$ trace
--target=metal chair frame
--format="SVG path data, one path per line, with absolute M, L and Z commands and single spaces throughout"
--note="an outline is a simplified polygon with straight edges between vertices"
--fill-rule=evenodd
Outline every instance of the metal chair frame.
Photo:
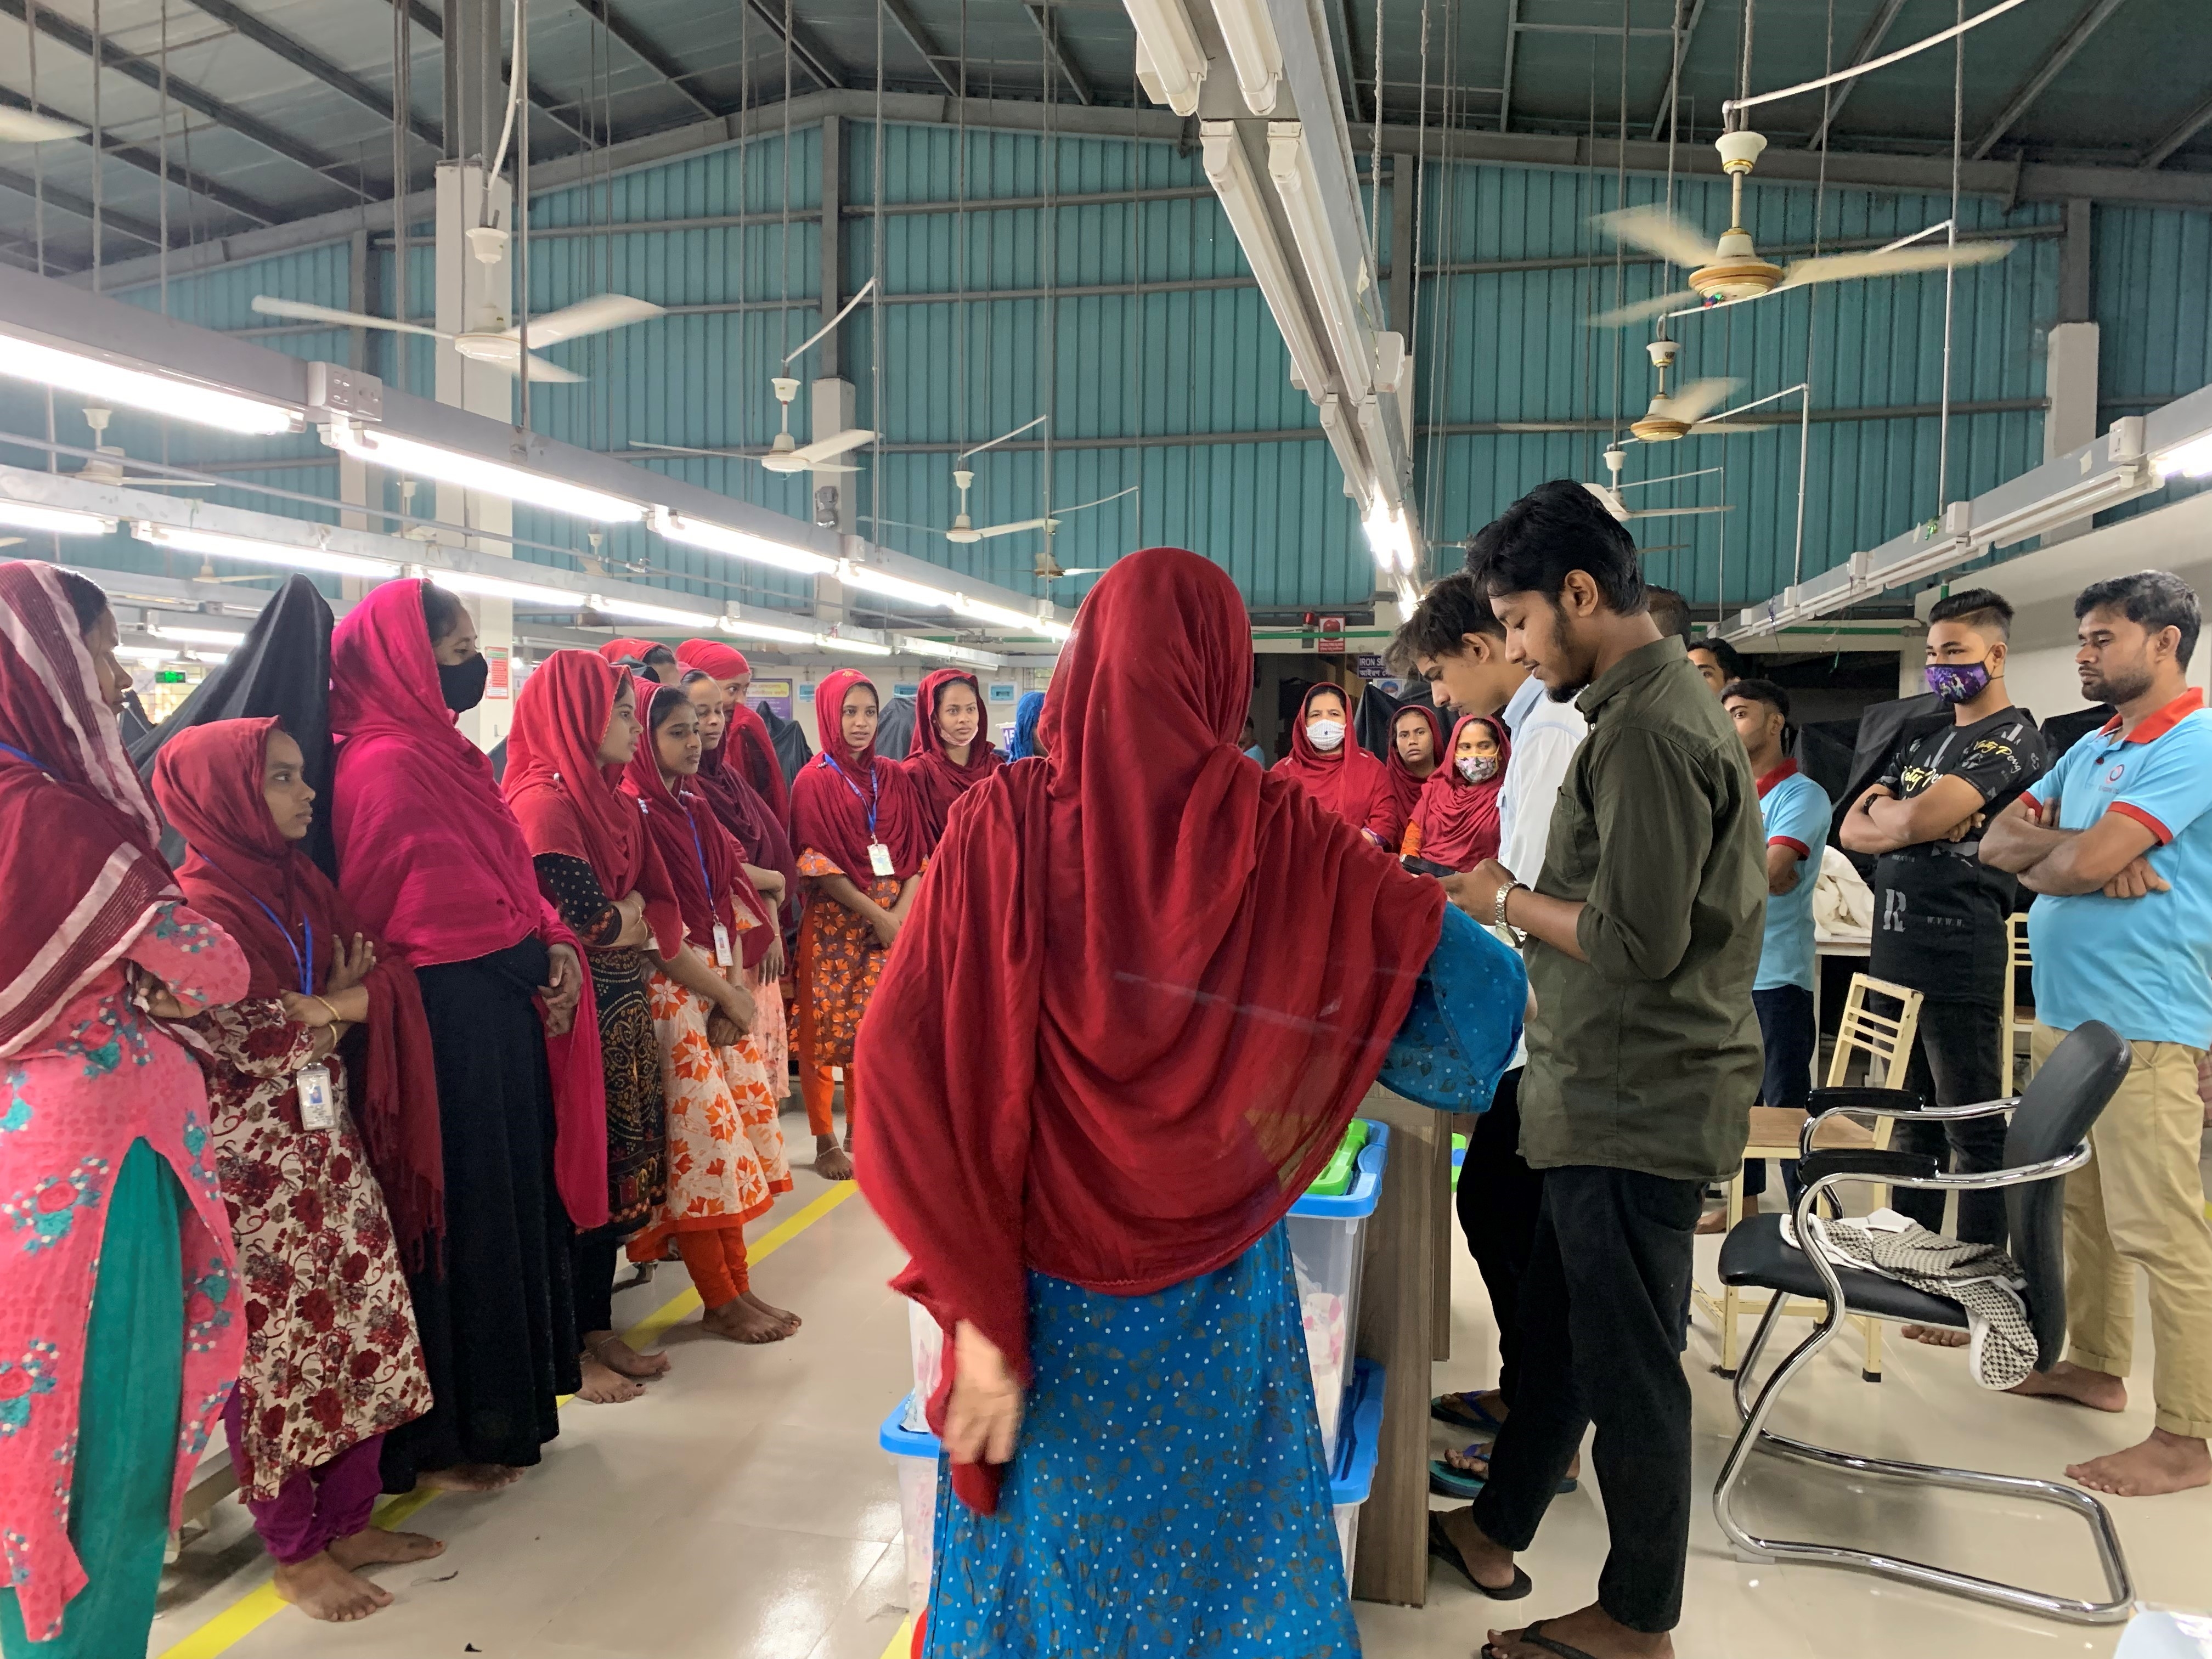
M 1843 1318 L 1852 1313 L 1835 1265 L 1820 1246 L 1811 1223 L 1821 1195 L 1843 1182 L 1878 1178 L 1892 1185 L 1938 1190 L 1984 1189 L 2027 1184 L 2063 1176 L 2087 1164 L 2091 1149 L 2085 1140 L 2068 1154 L 2030 1164 L 1976 1175 L 1912 1175 L 1849 1168 L 1850 1152 L 1822 1153 L 1830 1166 L 1808 1182 L 1794 1211 L 1797 1243 L 1825 1285 L 1826 1306 L 1814 1330 L 1780 1364 L 1753 1400 L 1747 1397 L 1749 1380 L 1783 1309 L 1784 1296 L 1773 1294 L 1734 1380 L 1734 1398 L 1742 1425 L 1715 1487 L 1713 1512 L 1738 1554 L 1755 1559 L 1806 1562 L 1850 1568 L 2067 1622 L 2092 1625 L 2123 1622 L 2133 1611 L 2134 1592 L 2120 1542 L 2106 1507 L 2088 1492 L 2053 1481 L 1850 1454 L 1770 1432 L 1765 1425 L 1784 1389 L 1837 1334 Z M 1734 1515 L 1731 1501 L 1753 1448 L 1860 1475 L 1881 1475 L 1928 1485 L 2049 1502 L 2074 1511 L 2089 1526 L 2109 1595 L 2104 1601 L 2057 1595 L 1894 1556 L 1832 1544 L 1762 1537 L 1749 1531 Z M 1964 1119 L 2010 1111 L 2019 1102 L 2011 1097 L 1966 1106 L 1926 1109 L 1923 1118 Z M 1905 1115 L 1903 1109 L 1860 1103 L 1834 1109 L 1893 1117 Z M 1813 1137 L 1824 1113 L 1808 1121 L 1801 1137 L 1801 1156 L 1813 1158 Z M 1865 1161 L 1881 1164 L 1905 1155 L 1876 1155 Z

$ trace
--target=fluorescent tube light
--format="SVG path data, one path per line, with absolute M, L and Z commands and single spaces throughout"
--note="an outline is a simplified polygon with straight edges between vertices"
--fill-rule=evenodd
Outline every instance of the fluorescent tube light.
M 1207 74 L 1207 58 L 1181 0 L 1124 0 L 1137 37 L 1137 74 L 1147 94 L 1184 118 L 1196 112 L 1200 86 Z
M 124 660 L 150 664 L 168 663 L 181 654 L 179 651 L 155 647 L 127 645 L 118 645 L 114 654 Z
M 356 459 L 404 473 L 416 475 L 553 511 L 600 521 L 638 521 L 645 516 L 645 507 L 638 502 L 468 453 L 445 448 L 371 427 L 357 426 L 343 416 L 335 416 L 322 430 L 325 443 Z
M 610 615 L 638 621 L 703 629 L 714 627 L 719 619 L 719 613 L 639 603 L 594 594 L 588 597 L 591 608 Z
M 814 643 L 827 649 L 872 657 L 890 657 L 896 654 L 893 647 L 872 641 L 826 634 L 814 635 Z
M 916 636 L 904 636 L 899 641 L 901 648 L 910 654 L 941 659 L 961 665 L 993 672 L 1004 665 L 1004 659 L 994 654 L 957 645 Z
M 0 497 L 0 526 L 63 535 L 102 535 L 113 532 L 118 521 L 100 515 Z
M 837 562 L 813 551 L 785 545 L 767 538 L 713 522 L 690 518 L 661 506 L 654 506 L 647 515 L 651 528 L 666 538 L 735 557 L 750 560 L 804 574 L 822 574 L 835 573 Z
M 1201 122 L 1202 163 L 1287 347 L 1294 381 L 1319 405 L 1333 387 L 1329 366 L 1309 319 L 1291 270 L 1263 207 L 1260 186 L 1232 122 Z
M 590 596 L 550 586 L 521 582 L 468 572 L 425 567 L 425 574 L 433 582 L 454 592 L 507 599 L 510 602 L 540 605 L 551 610 L 578 611 L 590 605 Z
M 2201 477 L 2212 471 L 2212 436 L 2200 439 L 2157 458 L 2156 467 L 2159 477 L 2163 481 L 2178 475 Z
M 956 592 L 890 574 L 875 567 L 847 562 L 837 568 L 838 580 L 848 586 L 914 604 L 939 608 L 955 606 L 960 598 Z
M 1264 0 L 1214 0 L 1214 9 L 1246 105 L 1255 117 L 1271 115 L 1275 109 L 1283 70 L 1283 53 Z
M 1362 522 L 1373 558 L 1380 569 L 1386 574 L 1409 573 L 1414 568 L 1416 553 L 1403 507 L 1393 507 L 1378 492 Z
M 385 580 L 399 574 L 402 566 L 397 562 L 147 521 L 134 521 L 133 536 L 155 546 L 212 557 L 249 561 L 340 575 Z
M 196 382 L 146 371 L 83 349 L 65 349 L 13 336 L 0 338 L 0 374 L 81 395 L 96 404 L 118 404 L 239 434 L 270 436 L 300 429 L 302 416 L 299 410 Z
M 229 659 L 229 652 L 210 652 L 204 650 L 194 650 L 182 653 L 186 660 L 210 666 L 221 665 Z
M 1024 632 L 1036 633 L 1060 641 L 1072 637 L 1072 629 L 1048 618 L 959 595 L 957 608 L 963 613 L 976 620 Z
M 1371 388 L 1376 352 L 1371 331 L 1359 311 L 1324 216 L 1302 124 L 1279 121 L 1269 125 L 1269 170 L 1336 355 L 1346 394 L 1357 400 Z
M 167 641 L 173 640 L 189 644 L 206 644 L 228 648 L 242 644 L 246 637 L 245 632 L 187 627 L 175 627 L 149 621 L 146 630 L 157 639 Z
M 817 644 L 818 637 L 812 630 L 759 622 L 733 614 L 726 614 L 718 619 L 717 625 L 720 630 L 735 637 L 803 646 Z

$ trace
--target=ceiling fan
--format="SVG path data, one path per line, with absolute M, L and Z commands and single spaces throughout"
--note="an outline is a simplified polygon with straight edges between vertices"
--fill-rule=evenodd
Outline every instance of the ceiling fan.
M 1045 516 L 980 527 L 974 526 L 969 510 L 969 493 L 975 476 L 970 469 L 957 468 L 953 475 L 960 496 L 960 505 L 951 528 L 940 532 L 955 544 L 969 544 L 1000 536 L 1035 529 L 1045 530 L 1048 535 L 1059 526 L 1057 519 Z
M 72 475 L 87 482 L 109 485 L 127 483 L 137 487 L 180 489 L 208 489 L 220 487 L 210 481 L 126 473 L 125 464 L 129 459 L 121 446 L 105 442 L 105 433 L 113 414 L 110 409 L 96 405 L 84 406 L 82 414 L 94 437 L 94 453 Z
M 521 372 L 521 331 L 520 326 L 450 333 L 433 327 L 265 295 L 255 295 L 250 306 L 256 313 L 348 327 L 365 327 L 428 337 L 449 344 L 463 357 L 516 375 Z M 651 302 L 623 295 L 601 295 L 529 319 L 531 346 L 550 345 L 605 331 L 663 314 L 663 308 Z M 529 356 L 528 374 L 533 382 L 574 383 L 585 377 L 533 352 Z
M 877 434 L 867 428 L 849 428 L 799 447 L 789 431 L 791 407 L 800 384 L 795 378 L 777 376 L 771 382 L 781 409 L 781 428 L 766 453 L 754 456 L 767 471 L 786 474 L 811 471 L 850 473 L 860 470 L 857 466 L 836 463 L 836 457 L 872 441 Z
M 1658 206 L 1627 208 L 1596 216 L 1591 222 L 1616 239 L 1687 268 L 1689 289 L 1597 314 L 1589 319 L 1593 326 L 1621 327 L 1671 312 L 1753 299 L 1814 283 L 1899 275 L 1993 262 L 2010 253 L 2013 243 L 1995 240 L 1916 248 L 1894 243 L 1885 248 L 1795 260 L 1786 268 L 1759 258 L 1749 234 L 1741 228 L 1743 183 L 1767 143 L 1761 135 L 1746 130 L 1723 134 L 1716 143 L 1732 185 L 1731 225 L 1715 243 L 1707 241 L 1700 230 Z
M 1583 487 L 1595 496 L 1617 521 L 1624 523 L 1643 519 L 1698 516 L 1732 511 L 1728 504 L 1654 508 L 1631 508 L 1625 501 L 1623 491 L 1643 483 L 1662 482 L 1666 480 L 1646 480 L 1623 485 L 1620 476 L 1626 459 L 1625 450 L 1618 445 L 1608 447 L 1601 456 L 1612 478 L 1608 484 L 1585 483 Z M 1674 550 L 1670 548 L 1638 550 L 1644 551 Z

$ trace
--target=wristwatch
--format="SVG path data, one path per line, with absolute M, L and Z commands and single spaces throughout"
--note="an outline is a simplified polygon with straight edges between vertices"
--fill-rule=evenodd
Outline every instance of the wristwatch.
M 1526 939 L 1526 931 L 1514 927 L 1507 921 L 1507 908 L 1510 893 L 1516 890 L 1528 890 L 1523 883 L 1510 882 L 1498 888 L 1494 902 L 1493 915 L 1493 926 L 1510 933 L 1517 943 Z

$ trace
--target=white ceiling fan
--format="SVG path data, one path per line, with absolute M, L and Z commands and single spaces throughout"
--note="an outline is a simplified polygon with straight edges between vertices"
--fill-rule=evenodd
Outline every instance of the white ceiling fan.
M 256 313 L 348 327 L 364 327 L 428 337 L 449 344 L 463 357 L 515 374 L 521 373 L 521 329 L 518 326 L 451 333 L 429 326 L 265 295 L 255 295 L 250 306 Z M 529 319 L 530 342 L 533 348 L 589 336 L 662 315 L 664 308 L 651 302 L 623 295 L 601 295 Z M 529 357 L 528 377 L 534 382 L 574 383 L 586 377 L 541 356 L 533 349 Z
M 1585 483 L 1583 487 L 1595 496 L 1617 521 L 1624 523 L 1644 519 L 1707 515 L 1731 511 L 1732 507 L 1726 504 L 1652 508 L 1632 508 L 1626 504 L 1623 490 L 1670 480 L 1662 479 L 1639 481 L 1624 485 L 1620 475 L 1627 459 L 1625 450 L 1617 445 L 1607 448 L 1602 458 L 1612 479 L 1608 484 Z M 1638 550 L 1643 551 L 1674 550 L 1671 548 Z
M 1758 132 L 1741 131 L 1723 134 L 1716 143 L 1732 185 L 1731 225 L 1714 243 L 1700 230 L 1658 206 L 1627 208 L 1595 216 L 1592 222 L 1614 238 L 1688 269 L 1688 289 L 1597 314 L 1589 319 L 1593 326 L 1621 327 L 1673 312 L 1753 299 L 1814 283 L 1915 273 L 1987 263 L 2005 258 L 2014 245 L 2007 241 L 1985 241 L 1923 247 L 1906 246 L 1917 235 L 1880 249 L 1795 260 L 1786 268 L 1759 258 L 1749 234 L 1741 228 L 1743 183 L 1767 143 Z
M 860 470 L 857 466 L 836 463 L 836 457 L 872 441 L 877 434 L 867 428 L 848 428 L 803 446 L 797 445 L 790 431 L 791 406 L 800 385 L 796 378 L 778 376 L 771 381 L 781 410 L 781 427 L 768 452 L 754 456 L 767 471 L 786 474 L 811 471 L 848 473 Z
M 212 482 L 174 477 L 155 474 L 135 474 L 125 472 L 126 454 L 121 446 L 105 442 L 106 432 L 113 412 L 108 408 L 88 404 L 82 412 L 94 435 L 94 452 L 72 475 L 87 482 L 112 485 L 128 483 L 135 487 L 179 489 L 208 489 L 220 487 Z
M 974 526 L 969 509 L 969 493 L 975 476 L 970 469 L 957 468 L 953 475 L 961 501 L 951 527 L 941 532 L 955 544 L 970 544 L 985 539 L 1041 528 L 1049 532 L 1057 527 L 1058 520 L 1049 515 L 984 526 Z

